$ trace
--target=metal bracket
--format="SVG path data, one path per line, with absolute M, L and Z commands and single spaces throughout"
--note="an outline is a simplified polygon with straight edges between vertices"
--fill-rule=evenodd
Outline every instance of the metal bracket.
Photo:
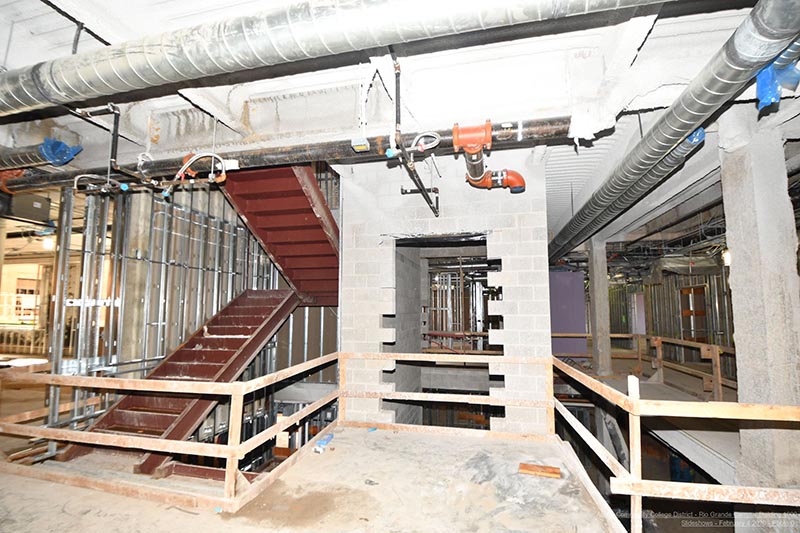
M 439 215 L 439 189 L 435 187 L 433 188 L 426 188 L 422 187 L 418 188 L 407 189 L 401 186 L 400 191 L 401 195 L 418 194 L 422 195 L 429 207 L 437 218 Z M 432 194 L 434 197 L 430 198 Z
M 401 195 L 416 194 L 423 194 L 419 189 L 407 189 L 401 186 L 400 193 L 401 191 Z M 423 188 L 427 193 L 431 193 L 437 195 L 439 194 L 439 188 Z

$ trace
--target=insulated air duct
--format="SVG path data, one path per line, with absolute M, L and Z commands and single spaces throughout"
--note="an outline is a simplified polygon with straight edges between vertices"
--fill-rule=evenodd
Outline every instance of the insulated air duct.
M 306 0 L 281 5 L 260 13 L 196 26 L 46 62 L 0 74 L 0 117 L 48 107 L 233 72 L 415 41 L 571 16 L 668 2 L 672 0 L 497 0 L 490 2 L 471 0 Z
M 51 138 L 45 138 L 43 142 L 38 145 L 14 148 L 0 147 L 0 171 L 47 165 L 61 166 L 69 162 L 82 150 L 82 146 L 71 146 Z
M 652 190 L 659 181 L 648 180 L 652 185 L 636 185 L 693 131 L 748 84 L 758 71 L 788 47 L 800 32 L 800 10 L 794 0 L 761 0 L 735 32 L 679 97 L 626 156 L 609 177 L 555 237 L 549 247 L 549 261 L 554 262 L 616 218 Z M 635 187 L 637 192 L 628 194 Z

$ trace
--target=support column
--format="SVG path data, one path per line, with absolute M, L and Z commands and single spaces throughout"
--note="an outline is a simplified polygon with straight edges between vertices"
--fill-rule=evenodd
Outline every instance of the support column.
M 120 361 L 130 361 L 154 356 L 148 345 L 154 344 L 153 339 L 148 337 L 148 333 L 153 334 L 155 329 L 146 331 L 148 318 L 146 314 L 154 300 L 151 297 L 148 285 L 148 264 L 146 260 L 150 255 L 150 247 L 151 225 L 163 226 L 164 220 L 154 221 L 152 211 L 152 198 L 150 194 L 132 194 L 130 198 L 130 208 L 127 228 L 122 228 L 127 234 L 126 243 L 128 248 L 122 251 L 127 258 L 141 258 L 141 260 L 126 259 L 127 263 L 126 274 L 121 294 L 121 304 L 124 311 L 124 323 L 121 328 L 121 338 L 118 352 Z
M 592 337 L 592 349 L 598 375 L 611 375 L 612 369 L 610 334 L 609 296 L 608 274 L 606 252 L 606 241 L 594 237 L 590 239 L 588 248 L 590 307 L 590 325 Z
M 797 239 L 794 215 L 787 189 L 787 175 L 781 132 L 775 129 L 760 132 L 756 128 L 756 111 L 754 106 L 735 106 L 720 118 L 720 151 L 727 245 L 731 255 L 730 284 L 734 316 L 739 402 L 800 405 L 800 280 L 797 269 Z M 743 424 L 740 433 L 740 453 L 736 474 L 738 484 L 786 487 L 800 485 L 800 464 L 797 460 L 797 430 L 765 429 L 765 425 Z M 736 512 L 737 531 L 776 531 L 780 522 L 773 527 L 764 527 L 772 515 Z

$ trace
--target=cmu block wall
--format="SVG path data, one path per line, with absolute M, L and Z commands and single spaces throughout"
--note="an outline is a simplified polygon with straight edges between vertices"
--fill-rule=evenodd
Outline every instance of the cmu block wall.
M 413 248 L 396 248 L 395 261 L 396 282 L 395 299 L 395 316 L 384 321 L 384 325 L 393 325 L 395 329 L 395 342 L 384 346 L 382 351 L 402 353 L 419 353 L 421 349 L 421 328 L 420 311 L 421 307 L 420 264 L 420 250 Z M 394 384 L 395 391 L 412 392 L 421 392 L 421 366 L 401 362 L 396 364 L 394 371 L 385 375 L 385 381 Z M 421 424 L 423 415 L 422 406 L 395 402 L 384 402 L 384 408 L 394 410 L 396 423 Z
M 490 366 L 490 373 L 504 376 L 505 388 L 491 388 L 491 396 L 549 401 L 552 383 L 544 165 L 537 161 L 532 149 L 494 153 L 486 160 L 490 169 L 510 168 L 521 172 L 527 181 L 527 192 L 513 196 L 506 190 L 478 190 L 465 183 L 463 159 L 439 158 L 437 162 L 443 178 L 432 176 L 425 164 L 417 165 L 425 183 L 440 189 L 440 217 L 435 217 L 419 195 L 400 195 L 400 188 L 413 186 L 402 167 L 389 168 L 384 162 L 338 167 L 342 191 L 341 252 L 342 258 L 340 308 L 341 350 L 347 352 L 375 352 L 383 350 L 383 344 L 396 342 L 398 334 L 382 316 L 396 314 L 396 261 L 395 238 L 477 233 L 487 233 L 487 256 L 502 260 L 502 272 L 490 273 L 489 284 L 503 288 L 503 301 L 490 302 L 489 313 L 504 316 L 504 329 L 490 331 L 490 343 L 503 345 L 506 356 L 525 357 L 538 364 L 522 365 L 503 363 L 501 358 Z M 547 433 L 553 427 L 552 409 L 543 406 L 530 408 L 508 407 L 505 418 L 492 418 L 492 430 L 522 433 Z M 347 399 L 346 416 L 351 419 L 378 422 L 395 421 L 395 412 L 382 408 L 378 399 Z M 367 361 L 369 368 L 348 366 L 345 387 L 361 387 L 365 390 L 395 386 L 384 380 L 377 361 Z

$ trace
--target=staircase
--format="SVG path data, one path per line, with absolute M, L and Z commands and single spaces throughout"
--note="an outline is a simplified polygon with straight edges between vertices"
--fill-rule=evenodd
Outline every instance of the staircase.
M 338 228 L 329 210 L 310 167 L 295 166 L 229 173 L 223 191 L 282 274 L 289 288 L 285 290 L 247 290 L 228 304 L 148 374 L 147 379 L 229 382 L 235 381 L 298 305 L 338 306 L 338 279 L 339 267 Z M 216 401 L 156 393 L 137 393 L 125 396 L 94 422 L 89 431 L 185 441 L 195 431 L 216 405 Z M 168 454 L 146 453 L 136 468 L 137 472 L 151 474 L 169 458 Z M 59 455 L 63 461 L 92 452 L 95 448 L 83 445 L 70 445 Z
M 338 306 L 339 242 L 338 227 L 329 210 L 310 167 L 304 166 L 293 166 L 232 172 L 228 174 L 223 191 L 251 231 L 258 239 L 291 288 L 299 294 L 303 305 Z
M 292 290 L 247 290 L 232 301 L 159 364 L 147 375 L 147 379 L 228 382 L 236 380 L 297 306 L 300 300 Z M 115 404 L 90 427 L 89 431 L 177 440 L 185 440 L 192 434 L 216 405 L 216 401 L 152 393 L 128 394 Z M 169 458 L 168 454 L 146 453 L 137 468 L 138 472 L 151 474 Z M 94 451 L 91 446 L 69 446 L 60 457 L 66 460 Z

